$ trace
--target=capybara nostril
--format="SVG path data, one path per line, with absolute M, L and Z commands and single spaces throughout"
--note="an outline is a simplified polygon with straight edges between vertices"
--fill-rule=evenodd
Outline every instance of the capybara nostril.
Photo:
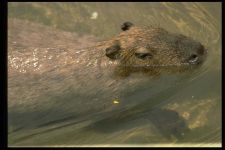
M 192 54 L 189 58 L 189 63 L 193 63 L 193 64 L 198 62 L 199 59 L 197 54 Z

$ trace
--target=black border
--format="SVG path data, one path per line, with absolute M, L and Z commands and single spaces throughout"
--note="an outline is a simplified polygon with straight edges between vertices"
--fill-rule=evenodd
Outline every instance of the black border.
M 4 115 L 0 118 L 4 120 L 2 121 L 1 122 L 2 128 L 1 133 L 0 140 L 2 144 L 1 145 L 2 148 L 0 149 L 6 149 L 7 145 L 8 134 L 7 133 L 7 124 L 8 126 L 7 119 L 7 107 L 8 109 L 7 102 L 7 64 L 7 3 L 3 2 L 0 3 L 1 11 L 0 13 L 2 14 L 1 19 L 1 29 L 3 29 L 2 34 L 1 33 L 2 38 L 0 38 L 5 40 L 0 40 L 1 42 L 1 51 L 3 52 L 0 56 L 3 58 L 0 58 L 1 70 L 2 70 L 1 77 L 0 82 L 1 80 L 1 89 L 0 87 L 1 95 L 0 109 L 2 112 L 0 113 Z
M 0 54 L 1 58 L 0 59 L 1 70 L 2 70 L 0 75 L 1 79 L 0 78 L 1 84 L 1 89 L 0 87 L 1 97 L 0 108 L 2 116 L 0 117 L 2 121 L 0 123 L 1 127 L 0 138 L 0 149 L 8 149 L 8 122 L 7 118 L 8 113 L 7 96 L 8 89 L 7 84 L 7 78 L 8 80 L 7 73 L 7 44 L 8 40 L 7 33 L 7 21 L 8 17 L 7 13 L 8 9 L 8 2 L 75 2 L 72 0 L 61 1 L 55 0 L 57 1 L 52 0 L 48 0 L 44 1 L 43 0 L 37 1 L 33 0 L 27 1 L 23 1 L 9 0 L 7 1 L 3 0 L 3 3 L 1 0 L 0 4 L 1 12 L 0 11 L 1 17 L 1 27 L 2 31 L 0 35 L 1 35 L 4 40 L 0 40 L 1 44 L 1 49 L 2 54 Z M 194 2 L 222 2 L 221 0 L 213 0 L 215 1 L 209 0 L 207 0 L 203 1 L 199 0 Z M 13 148 L 13 149 L 20 148 L 28 148 L 35 149 L 39 147 L 10 147 L 10 149 Z M 43 147 L 46 148 L 57 148 L 61 149 L 68 148 L 72 148 L 70 147 Z M 128 2 L 147 2 L 143 0 L 137 1 L 137 0 L 135 1 L 127 1 Z M 167 2 L 179 2 L 181 1 L 175 1 L 169 0 L 171 1 L 164 1 Z M 182 2 L 192 2 L 194 1 L 183 0 Z M 151 0 L 151 2 L 160 2 L 156 0 L 155 0 Z M 91 1 L 85 0 L 87 1 L 80 1 L 81 2 L 93 2 Z M 115 0 L 112 2 L 120 2 L 119 0 Z M 221 67 L 223 68 L 223 60 L 222 58 L 222 62 Z M 224 116 L 222 114 L 222 121 L 224 120 Z M 96 2 L 105 2 L 100 0 Z M 190 147 L 182 147 L 185 148 L 192 148 Z M 206 146 L 201 148 L 206 149 Z M 223 149 L 221 148 L 214 148 L 217 149 Z M 86 147 L 80 147 L 83 148 L 88 148 Z M 222 29 L 222 34 L 223 32 L 223 27 Z M 223 42 L 223 37 L 222 39 L 222 44 Z M 222 88 L 222 83 L 221 85 L 221 90 Z M 223 141 L 222 143 L 222 148 L 223 146 Z M 222 9 L 223 7 L 223 3 L 222 4 Z M 122 147 L 125 148 L 129 148 L 127 147 Z M 135 148 L 133 147 L 128 147 L 131 148 Z M 126 1 L 122 1 L 122 2 L 126 2 Z M 117 148 L 119 147 L 115 147 L 113 148 Z M 142 147 L 140 148 L 144 148 L 146 147 Z M 170 147 L 166 147 L 164 148 L 168 148 Z M 222 68 L 222 73 L 223 71 L 223 69 Z M 78 1 L 76 1 L 76 2 L 80 2 Z M 177 148 L 179 147 L 174 147 Z

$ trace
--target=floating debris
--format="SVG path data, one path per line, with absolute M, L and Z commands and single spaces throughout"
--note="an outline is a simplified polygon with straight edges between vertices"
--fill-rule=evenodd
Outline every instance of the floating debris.
M 187 120 L 190 118 L 190 113 L 188 112 L 184 112 L 182 115 L 183 118 Z
M 97 12 L 93 12 L 91 17 L 89 18 L 92 19 L 97 19 L 98 15 L 98 13 Z

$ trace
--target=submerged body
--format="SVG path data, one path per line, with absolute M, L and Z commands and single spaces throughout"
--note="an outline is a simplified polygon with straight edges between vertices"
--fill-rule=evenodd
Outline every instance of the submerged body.
M 117 36 L 109 40 L 101 42 L 97 42 L 96 38 L 83 36 L 79 37 L 78 35 L 60 31 L 42 26 L 17 20 L 11 20 L 9 23 L 8 48 L 8 76 L 9 98 L 8 96 L 9 115 L 13 116 L 13 113 L 20 112 L 19 117 L 31 117 L 34 125 L 38 115 L 34 113 L 30 116 L 29 112 L 40 112 L 45 115 L 45 110 L 54 109 L 53 105 L 68 104 L 67 110 L 52 110 L 52 115 L 55 115 L 54 111 L 58 112 L 78 114 L 76 116 L 83 116 L 80 114 L 92 114 L 96 112 L 107 111 L 114 109 L 111 100 L 117 97 L 122 93 L 124 89 L 135 87 L 136 85 L 144 83 L 148 80 L 149 76 L 134 78 L 131 75 L 136 72 L 153 75 L 158 75 L 165 70 L 174 72 L 189 69 L 202 63 L 205 57 L 205 49 L 200 43 L 195 41 L 188 37 L 167 32 L 163 28 L 145 27 L 141 28 L 125 23 L 122 29 L 123 31 Z M 76 101 L 76 105 L 70 105 L 70 101 Z M 48 122 L 51 114 L 45 118 Z M 19 123 L 27 124 L 27 122 L 19 121 Z M 14 122 L 13 117 L 8 120 Z M 94 106 L 96 101 L 99 106 Z M 60 118 L 59 114 L 56 118 Z

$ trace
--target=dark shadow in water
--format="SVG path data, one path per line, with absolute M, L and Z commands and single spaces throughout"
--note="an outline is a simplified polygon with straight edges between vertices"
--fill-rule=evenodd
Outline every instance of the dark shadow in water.
M 151 111 L 148 116 L 149 120 L 151 121 L 160 132 L 163 135 L 167 138 L 169 139 L 173 136 L 177 138 L 178 139 L 182 139 L 185 134 L 190 131 L 190 130 L 187 125 L 185 121 L 176 111 L 165 109 L 156 109 L 152 111 Z
M 170 139 L 174 137 L 179 140 L 182 140 L 183 136 L 188 132 L 190 131 L 184 119 L 175 111 L 166 109 L 157 108 L 150 111 L 140 114 L 141 113 L 136 114 L 128 111 L 120 113 L 109 118 L 104 119 L 97 122 L 91 125 L 86 128 L 88 130 L 94 130 L 98 132 L 108 133 L 112 133 L 118 131 L 120 131 L 126 129 L 131 129 L 136 127 L 140 127 L 144 124 L 152 123 L 158 130 L 162 135 L 168 139 Z

